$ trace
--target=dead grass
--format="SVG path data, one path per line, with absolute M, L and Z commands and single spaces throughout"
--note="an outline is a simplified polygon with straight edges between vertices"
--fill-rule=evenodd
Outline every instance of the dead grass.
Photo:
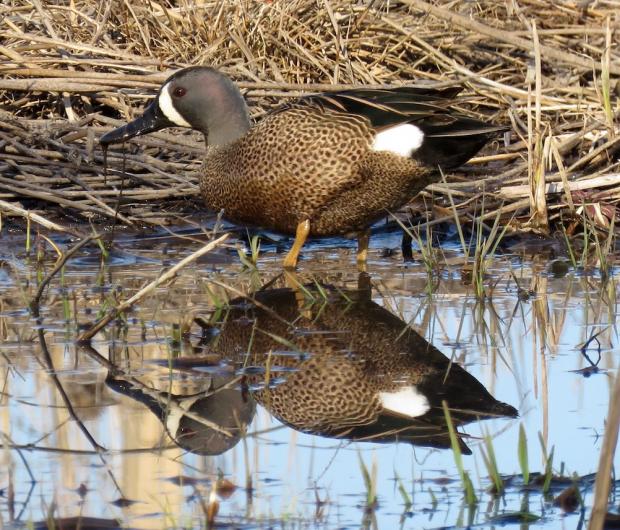
M 0 9 L 0 200 L 44 216 L 79 222 L 87 220 L 133 224 L 172 222 L 195 211 L 200 205 L 195 174 L 204 144 L 196 133 L 156 133 L 127 145 L 125 162 L 119 149 L 109 153 L 107 178 L 97 137 L 135 115 L 171 70 L 194 64 L 214 65 L 231 75 L 244 90 L 256 119 L 284 99 L 309 92 L 362 85 L 396 85 L 415 82 L 462 83 L 465 87 L 462 109 L 495 122 L 512 125 L 510 143 L 493 145 L 463 171 L 423 192 L 439 205 L 449 205 L 448 193 L 452 194 L 464 222 L 469 222 L 480 204 L 516 229 L 548 233 L 561 221 L 574 231 L 585 217 L 604 231 L 612 227 L 620 196 L 620 102 L 620 2 L 612 0 L 591 3 L 532 0 L 495 0 L 464 2 L 304 0 L 242 1 L 84 0 L 50 3 L 37 0 L 6 0 Z M 3 215 L 24 215 L 21 210 L 0 204 Z

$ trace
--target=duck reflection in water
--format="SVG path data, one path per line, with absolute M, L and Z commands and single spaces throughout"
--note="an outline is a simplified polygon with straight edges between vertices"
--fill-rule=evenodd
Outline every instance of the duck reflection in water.
M 345 291 L 328 286 L 313 284 L 296 290 L 287 288 L 258 291 L 250 300 L 245 298 L 232 300 L 224 321 L 214 325 L 203 325 L 204 337 L 201 343 L 204 354 L 220 359 L 241 378 L 243 388 L 209 394 L 180 409 L 191 410 L 214 423 L 236 431 L 225 440 L 208 426 L 197 421 L 183 421 L 173 414 L 167 416 L 168 431 L 179 444 L 191 450 L 209 454 L 221 452 L 238 441 L 240 433 L 251 420 L 255 408 L 244 391 L 282 423 L 302 432 L 339 439 L 378 442 L 407 442 L 415 445 L 440 448 L 451 447 L 442 405 L 446 400 L 455 426 L 490 417 L 517 417 L 517 409 L 493 398 L 482 384 L 458 365 L 452 362 L 406 323 L 370 299 L 370 288 Z M 467 454 L 471 452 L 459 434 L 460 449 Z M 181 368 L 184 360 L 173 361 L 173 367 Z

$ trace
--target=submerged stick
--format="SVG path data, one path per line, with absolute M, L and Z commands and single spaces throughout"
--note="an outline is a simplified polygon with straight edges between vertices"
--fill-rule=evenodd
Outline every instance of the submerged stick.
M 169 269 L 157 279 L 147 285 L 130 298 L 116 307 L 111 309 L 107 314 L 90 328 L 82 333 L 77 340 L 78 343 L 89 343 L 93 336 L 106 326 L 115 318 L 120 314 L 127 310 L 149 293 L 165 282 L 173 278 L 179 270 L 215 248 L 228 238 L 229 234 L 224 234 L 217 239 L 208 243 L 200 249 L 185 258 Z

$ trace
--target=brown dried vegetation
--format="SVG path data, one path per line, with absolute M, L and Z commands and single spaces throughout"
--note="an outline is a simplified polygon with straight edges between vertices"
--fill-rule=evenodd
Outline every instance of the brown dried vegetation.
M 255 118 L 287 98 L 310 92 L 362 85 L 395 85 L 414 82 L 459 83 L 465 86 L 462 109 L 494 122 L 512 124 L 510 143 L 498 142 L 461 172 L 423 192 L 439 205 L 455 201 L 459 218 L 465 222 L 484 208 L 490 217 L 500 211 L 506 223 L 512 218 L 513 228 L 548 233 L 561 218 L 570 231 L 586 219 L 605 230 L 612 226 L 619 199 L 620 2 L 547 2 L 540 0 L 499 0 L 439 2 L 372 0 L 352 2 L 340 0 L 253 1 L 73 0 L 52 3 L 39 0 L 7 0 L 0 7 L 0 206 L 2 214 L 25 215 L 24 210 L 59 219 L 65 225 L 69 219 L 151 223 L 176 221 L 200 208 L 195 175 L 204 144 L 197 134 L 161 132 L 136 140 L 135 145 L 110 152 L 107 178 L 103 172 L 103 157 L 96 138 L 134 115 L 171 71 L 187 65 L 211 64 L 227 72 L 243 87 Z

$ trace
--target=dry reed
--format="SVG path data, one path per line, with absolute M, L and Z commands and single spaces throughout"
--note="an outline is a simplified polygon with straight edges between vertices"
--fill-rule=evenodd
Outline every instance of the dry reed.
M 430 186 L 424 193 L 439 205 L 448 203 L 448 192 L 458 199 L 457 210 L 464 221 L 476 214 L 479 204 L 504 215 L 514 229 L 548 233 L 560 219 L 572 230 L 585 218 L 608 230 L 620 199 L 620 127 L 619 2 L 611 0 L 592 3 L 533 0 L 489 0 L 466 2 L 303 0 L 168 1 L 162 0 L 67 0 L 55 3 L 32 0 L 5 0 L 0 9 L 0 207 L 3 215 L 24 215 L 24 211 L 77 223 L 87 220 L 143 224 L 175 221 L 200 210 L 195 173 L 204 144 L 196 133 L 173 134 L 162 132 L 134 141 L 138 144 L 109 152 L 107 177 L 96 138 L 133 116 L 170 72 L 186 65 L 209 64 L 226 71 L 242 86 L 256 119 L 284 99 L 309 92 L 362 85 L 395 85 L 423 82 L 464 84 L 462 109 L 488 120 L 513 126 L 509 144 L 498 142 L 446 183 Z

